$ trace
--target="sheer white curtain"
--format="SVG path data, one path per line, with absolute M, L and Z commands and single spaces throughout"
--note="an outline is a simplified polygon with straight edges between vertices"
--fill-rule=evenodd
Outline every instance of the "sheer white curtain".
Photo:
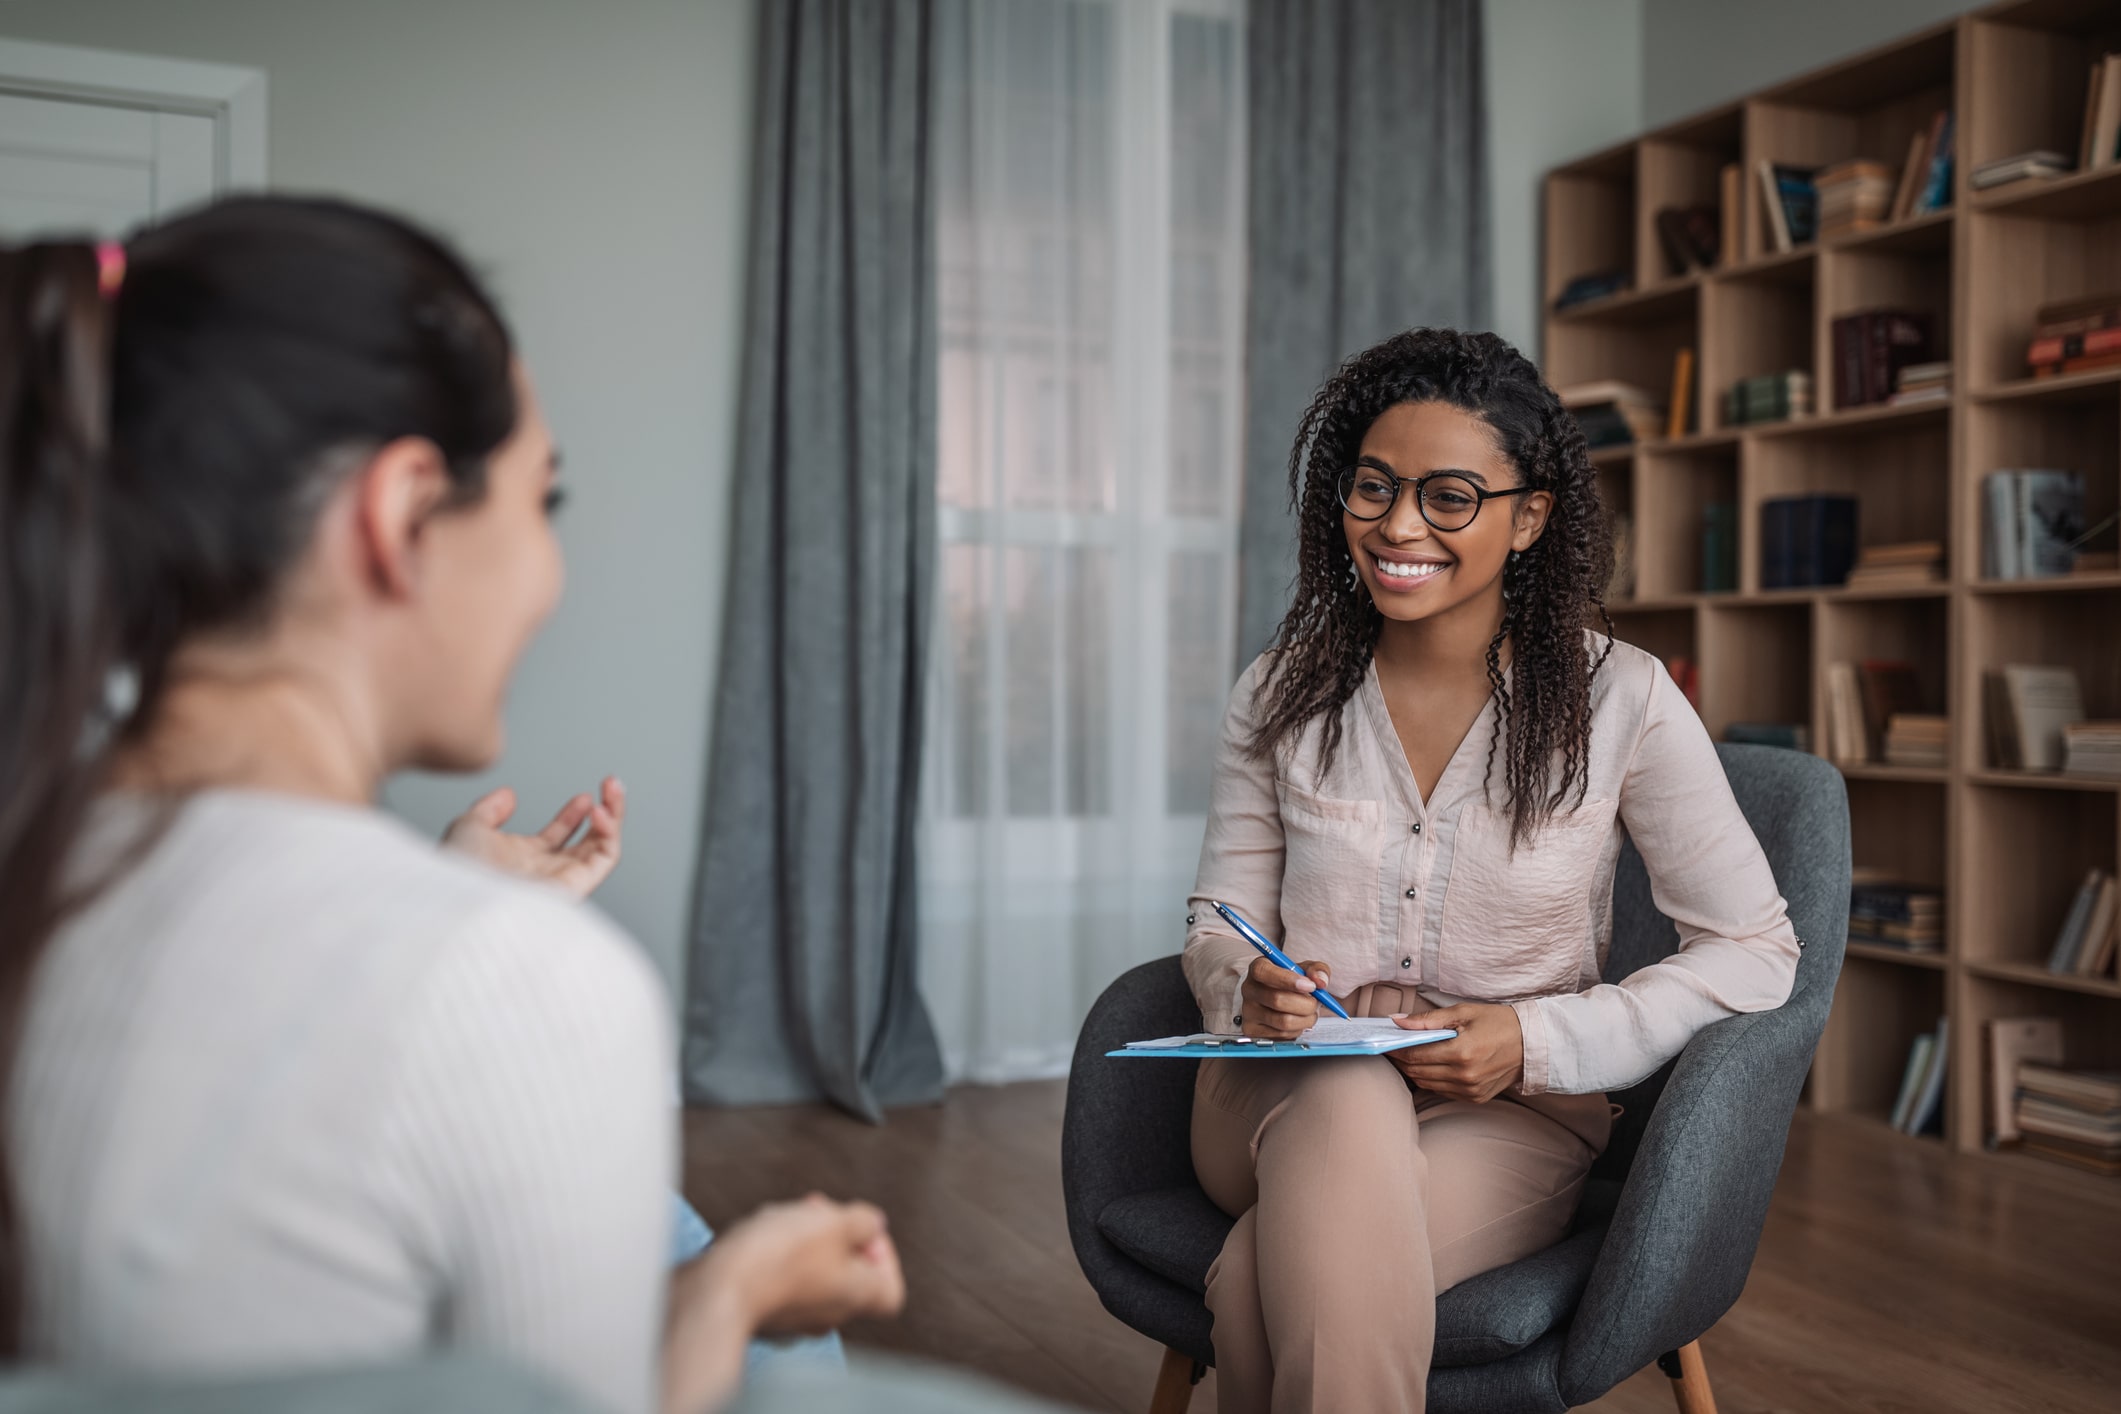
M 1244 251 L 1243 24 L 1240 0 L 956 0 L 944 6 L 937 83 L 940 577 L 924 790 L 922 980 L 952 1078 L 997 1081 L 1064 1073 L 1079 1022 L 1099 991 L 1125 968 L 1180 944 L 1234 650 Z

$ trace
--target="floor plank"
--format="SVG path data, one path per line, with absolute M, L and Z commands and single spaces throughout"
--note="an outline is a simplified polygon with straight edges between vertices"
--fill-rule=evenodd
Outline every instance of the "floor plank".
M 1751 1277 L 1739 1303 L 1702 1342 L 1722 1414 L 1844 1410 L 1881 1414 L 1960 1410 L 1975 1414 L 2095 1414 L 2112 1409 L 2121 1380 L 2121 1186 L 2027 1162 L 1948 1154 L 1940 1144 L 1908 1140 L 1871 1121 L 1799 1115 Z M 711 1222 L 724 1225 L 761 1202 L 810 1190 L 874 1200 L 888 1210 L 908 1275 L 909 1305 L 902 1319 L 850 1329 L 851 1342 L 947 1361 L 1083 1409 L 1139 1414 L 1153 1384 L 1160 1350 L 1105 1313 L 1074 1262 L 1061 1205 L 1058 1141 L 1065 1086 L 1052 1083 L 954 1089 L 943 1106 L 895 1111 L 885 1127 L 868 1126 L 823 1106 L 687 1112 L 685 1190 Z M 1670 1384 L 1651 1368 L 1588 1407 L 1606 1414 L 1670 1414 Z M 1214 1410 L 1212 1371 L 1194 1397 L 1195 1414 Z

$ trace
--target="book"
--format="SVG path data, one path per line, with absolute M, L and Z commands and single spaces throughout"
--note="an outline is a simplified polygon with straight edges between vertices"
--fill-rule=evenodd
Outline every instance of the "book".
M 1915 197 L 1926 166 L 1925 160 L 1930 140 L 1929 130 L 1926 126 L 1912 135 L 1889 213 L 1889 219 L 1895 221 L 1906 219 L 1912 213 Z
M 1667 407 L 1666 438 L 1675 440 L 1685 435 L 1689 429 L 1693 404 L 1693 378 L 1695 355 L 1691 347 L 1678 349 L 1674 356 L 1672 382 Z
M 2046 965 L 2047 971 L 2060 975 L 2072 972 L 2075 957 L 2105 874 L 2103 870 L 2093 867 L 2085 876 L 2054 938 Z
M 1823 238 L 1882 225 L 1890 210 L 1894 191 L 1894 172 L 1884 163 L 1869 159 L 1851 159 L 1822 168 L 1812 180 L 1818 203 L 1818 233 Z
M 1846 582 L 1849 587 L 1886 588 L 1934 583 L 1944 578 L 1944 545 L 1936 540 L 1867 546 L 1862 548 Z
M 2028 1094 L 2019 1101 L 2018 1124 L 2026 1133 L 2061 1139 L 2098 1147 L 2110 1147 L 2121 1153 L 2121 1111 L 2108 1116 L 2088 1113 L 2074 1106 Z
M 1722 734 L 1725 741 L 1730 743 L 1768 746 L 1799 751 L 1809 751 L 1809 729 L 1802 724 L 1756 722 L 1733 722 L 1725 726 Z
M 1854 564 L 1858 530 L 1858 502 L 1853 496 L 1825 494 L 1770 498 L 1761 504 L 1761 589 L 1831 586 L 1844 583 Z
M 1693 205 L 1684 207 L 1665 207 L 1656 212 L 1653 223 L 1667 258 L 1669 275 L 1682 275 L 1702 272 L 1716 266 L 1720 248 L 1720 219 L 1716 206 Z
M 1813 407 L 1810 375 L 1803 370 L 1794 369 L 1740 379 L 1725 391 L 1723 402 L 1724 422 L 1728 425 L 1741 425 L 1809 416 Z
M 1860 691 L 1863 737 L 1869 756 L 1881 755 L 1888 719 L 1896 713 L 1917 713 L 1921 707 L 1922 691 L 1914 665 L 1905 661 L 1866 659 L 1855 665 Z
M 1664 412 L 1645 389 L 1619 380 L 1608 379 L 1556 389 L 1559 401 L 1575 416 L 1588 447 L 1596 448 L 1652 440 L 1663 430 Z
M 2063 154 L 2043 148 L 1992 160 L 1969 170 L 1968 183 L 1973 190 L 1986 190 L 2034 178 L 2045 179 L 2071 170 L 2071 160 Z
M 2071 359 L 2090 357 L 2121 351 L 2121 325 L 2103 325 L 2099 328 L 2038 336 L 2028 345 L 2026 356 L 2028 367 L 2037 372 L 2045 365 L 2062 363 Z
M 2117 158 L 2117 137 L 2121 137 L 2121 54 L 2106 54 L 2100 62 L 2096 116 L 2090 132 L 2089 159 L 2083 166 L 2094 169 L 2113 165 Z
M 1713 593 L 1736 591 L 1738 580 L 1737 550 L 1738 528 L 1738 508 L 1735 502 L 1715 501 L 1703 507 L 1701 591 Z
M 1934 363 L 1932 321 L 1926 312 L 1900 309 L 1875 309 L 1837 317 L 1830 326 L 1833 361 L 1835 407 L 1848 407 L 1885 402 L 1898 390 L 1901 374 L 1908 368 Z
M 1735 266 L 1743 261 L 1743 241 L 1742 208 L 1744 179 L 1742 165 L 1728 162 L 1719 171 L 1720 223 L 1720 264 L 1726 267 Z
M 2112 959 L 2112 947 L 2116 918 L 2116 894 L 2117 882 L 2114 875 L 2107 873 L 2093 902 L 2082 934 L 2071 962 L 2070 971 L 2080 976 L 2092 977 L 2107 971 Z
M 2121 1175 L 2121 1155 L 2112 1155 L 2102 1147 L 2076 1145 L 2064 1140 L 2039 1137 L 2027 1137 L 2023 1142 L 2024 1152 L 2037 1155 L 2105 1176 Z
M 1914 886 L 1890 883 L 1859 883 L 1852 885 L 1849 928 L 1850 939 L 1922 953 L 1936 952 L 1941 947 L 1943 928 L 1943 899 L 1936 891 Z
M 1626 271 L 1606 271 L 1581 275 L 1569 281 L 1562 292 L 1554 298 L 1553 309 L 1558 312 L 1624 291 L 1632 286 L 1632 275 Z
M 1934 1035 L 1934 1042 L 1924 1072 L 1921 1086 L 1906 1127 L 1908 1134 L 1919 1134 L 1942 1129 L 1942 1095 L 1949 1062 L 1949 1016 L 1941 1016 L 1938 1021 Z
M 2077 170 L 2089 170 L 2093 164 L 2093 135 L 2097 125 L 2103 85 L 2104 65 L 2103 58 L 2092 60 L 2087 85 L 2085 106 L 2081 126 Z
M 1756 168 L 1760 181 L 1771 252 L 1785 252 L 1815 240 L 1817 233 L 1817 194 L 1813 184 L 1814 169 L 1760 159 Z
M 1950 109 L 1938 114 L 1932 125 L 1933 138 L 1927 157 L 1926 176 L 1913 214 L 1941 210 L 1951 205 L 1954 162 L 1954 120 Z
M 1990 578 L 2006 580 L 2063 576 L 2074 568 L 2078 544 L 2085 536 L 2085 485 L 2080 472 L 2056 469 L 2014 469 L 1993 472 L 1983 479 L 1984 571 Z
M 1836 661 L 1826 664 L 1825 686 L 1827 697 L 1827 758 L 1837 764 L 1857 764 L 1868 760 L 1867 748 L 1863 739 L 1859 684 L 1854 663 Z
M 2019 1067 L 2026 1062 L 2044 1062 L 2058 1066 L 2063 1059 L 2062 1023 L 2057 1019 L 2049 1017 L 1996 1018 L 1987 1023 L 1987 1096 L 1988 1144 L 1992 1147 L 2014 1143 L 2021 1137 L 2016 1120 Z
M 2081 686 L 2074 670 L 2064 667 L 2019 664 L 2001 668 L 2005 725 L 2017 769 L 2059 771 L 2063 758 L 2063 730 L 2067 725 L 2084 720 Z
M 1911 1044 L 1900 1087 L 1890 1118 L 1891 1128 L 1903 1132 L 1910 1132 L 1909 1123 L 1926 1081 L 1928 1068 L 1936 1042 L 1934 1034 L 1925 1032 L 1915 1037 Z

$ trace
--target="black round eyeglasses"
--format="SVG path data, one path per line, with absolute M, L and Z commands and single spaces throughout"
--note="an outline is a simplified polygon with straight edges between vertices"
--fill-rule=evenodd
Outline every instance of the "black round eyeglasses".
M 1349 514 L 1363 521 L 1381 520 L 1390 512 L 1403 485 L 1413 487 L 1422 519 L 1439 531 L 1463 530 L 1475 520 L 1482 505 L 1489 499 L 1527 493 L 1537 488 L 1523 486 L 1494 490 L 1482 489 L 1465 476 L 1451 472 L 1439 472 L 1416 478 L 1404 478 L 1368 465 L 1357 465 L 1342 473 L 1338 488 L 1340 502 Z

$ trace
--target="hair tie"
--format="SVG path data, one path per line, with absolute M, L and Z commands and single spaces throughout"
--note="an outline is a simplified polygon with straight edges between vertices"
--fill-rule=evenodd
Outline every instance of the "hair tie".
M 95 250 L 98 266 L 98 279 L 100 295 L 107 300 L 115 298 L 119 292 L 126 274 L 126 256 L 123 244 L 117 241 L 103 241 L 97 243 Z

